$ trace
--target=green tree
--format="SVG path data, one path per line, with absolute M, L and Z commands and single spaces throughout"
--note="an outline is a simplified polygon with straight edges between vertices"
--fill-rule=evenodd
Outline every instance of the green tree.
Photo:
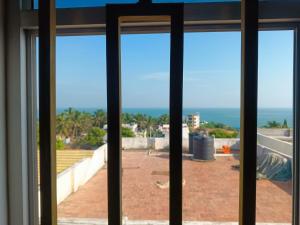
M 153 117 L 149 116 L 147 117 L 145 123 L 146 121 L 146 129 L 147 135 L 148 137 L 152 137 L 152 134 L 154 126 L 156 123 L 156 121 Z
M 134 133 L 130 128 L 122 127 L 121 132 L 122 137 L 135 137 L 135 134 Z
M 134 116 L 132 114 L 128 113 L 122 113 L 122 123 L 129 124 L 136 122 L 135 121 Z
M 134 115 L 134 120 L 137 124 L 138 125 L 138 129 L 141 131 L 144 131 L 147 127 L 147 116 L 143 114 L 139 113 Z
M 268 121 L 266 125 L 263 126 L 263 128 L 281 128 L 282 127 L 280 123 L 276 121 Z
M 168 114 L 164 114 L 162 115 L 158 118 L 158 122 L 160 125 L 165 124 L 169 124 L 169 115 Z
M 217 129 L 214 129 L 210 131 L 209 130 L 209 134 L 210 136 L 214 135 L 216 139 L 217 138 L 236 138 L 238 136 L 238 132 L 234 131 L 230 131 L 219 128 L 215 128 Z
M 98 127 L 92 127 L 88 132 L 86 136 L 83 137 L 80 141 L 80 145 L 90 147 L 98 147 L 102 145 L 103 143 L 103 138 L 106 134 L 106 132 Z
M 61 136 L 59 137 L 64 137 L 68 136 L 69 132 L 68 134 L 68 127 L 65 114 L 63 113 L 62 113 L 56 116 L 56 135 Z
M 282 128 L 288 128 L 287 120 L 285 118 L 284 121 L 282 125 Z
M 98 110 L 94 113 L 93 118 L 93 126 L 101 128 L 103 128 L 103 127 L 107 122 L 107 118 L 106 114 L 103 110 L 99 109 L 101 110 Z
M 93 120 L 92 115 L 89 113 L 85 112 L 81 112 L 72 108 L 69 108 L 59 115 L 58 116 L 58 123 L 57 130 L 63 132 L 63 136 L 67 136 L 70 137 L 75 140 L 79 139 L 82 135 L 82 134 L 86 134 L 92 126 Z
M 57 139 L 56 142 L 56 150 L 63 150 L 65 146 L 64 147 L 64 143 L 61 139 Z

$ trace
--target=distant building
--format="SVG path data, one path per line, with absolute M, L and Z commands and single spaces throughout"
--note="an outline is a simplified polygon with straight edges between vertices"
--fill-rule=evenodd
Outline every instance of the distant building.
M 122 127 L 130 129 L 136 134 L 137 134 L 138 130 L 138 124 L 134 123 L 130 124 L 122 124 Z
M 136 135 L 138 131 L 138 125 L 135 123 L 131 124 L 122 124 L 122 127 L 125 128 L 131 129 Z M 103 127 L 104 130 L 107 130 L 108 127 L 106 123 Z
M 169 124 L 162 124 L 164 125 L 160 125 L 158 129 L 163 133 L 165 137 L 169 137 L 169 131 L 170 129 Z M 189 129 L 187 124 L 183 123 L 182 126 L 182 138 L 188 138 L 189 133 Z
M 200 124 L 200 115 L 198 114 L 191 114 L 189 115 L 188 115 L 187 119 L 187 123 L 189 126 L 190 127 L 193 129 L 199 128 Z

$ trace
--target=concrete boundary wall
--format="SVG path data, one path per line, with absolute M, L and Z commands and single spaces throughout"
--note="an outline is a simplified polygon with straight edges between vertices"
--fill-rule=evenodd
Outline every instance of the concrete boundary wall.
M 107 144 L 100 147 L 94 151 L 93 156 L 89 158 L 86 158 L 76 163 L 72 166 L 60 173 L 57 177 L 57 204 L 60 204 L 64 200 L 71 194 L 75 192 L 90 179 L 106 164 L 107 160 Z M 39 197 L 40 195 L 40 189 L 39 191 Z
M 221 149 L 223 145 L 231 146 L 229 147 L 233 150 L 239 150 L 240 148 L 240 139 L 238 138 L 215 138 L 214 141 L 214 145 L 215 149 Z
M 57 202 L 58 204 L 68 197 L 71 193 L 75 192 L 98 172 L 105 164 L 107 160 L 107 143 L 94 151 L 92 158 L 86 158 L 76 163 L 71 167 L 59 174 L 57 178 Z
M 147 138 L 136 137 L 132 138 L 122 138 L 122 148 L 125 150 L 129 150 L 140 149 L 138 150 L 145 149 L 150 149 L 159 150 L 168 149 L 169 147 L 169 138 Z M 228 145 L 229 146 L 234 150 L 239 150 L 240 142 L 241 141 L 237 138 L 215 138 L 215 147 L 216 149 L 220 148 L 224 145 Z M 189 148 L 189 139 L 187 138 L 183 138 L 182 141 L 183 145 L 183 149 L 186 150 Z
M 280 154 L 291 157 L 293 156 L 293 148 L 292 144 L 285 141 L 284 141 L 258 133 L 257 136 L 257 143 L 262 146 L 272 150 Z
M 280 136 L 291 137 L 293 134 L 293 130 L 290 128 L 259 128 L 258 127 L 257 132 L 263 135 L 270 136 Z

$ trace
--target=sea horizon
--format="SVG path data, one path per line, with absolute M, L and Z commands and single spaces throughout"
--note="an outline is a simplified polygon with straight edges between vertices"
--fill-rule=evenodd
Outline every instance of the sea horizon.
M 200 116 L 200 120 L 210 122 L 222 123 L 238 129 L 240 128 L 240 108 L 234 107 L 229 108 L 221 107 L 209 107 L 205 108 L 195 107 L 183 107 L 183 116 L 190 114 L 198 113 Z M 293 122 L 293 109 L 286 107 L 259 107 L 258 110 L 258 116 L 257 123 L 258 127 L 266 125 L 268 121 L 276 121 L 281 123 L 285 120 L 287 120 L 288 126 L 292 128 Z M 139 113 L 154 117 L 158 117 L 164 114 L 169 114 L 169 109 L 162 107 L 124 107 L 121 112 L 135 114 Z M 71 107 L 81 112 L 85 112 L 92 113 L 101 108 L 103 111 L 107 111 L 105 107 Z M 58 107 L 57 110 L 57 114 L 61 113 L 70 107 Z

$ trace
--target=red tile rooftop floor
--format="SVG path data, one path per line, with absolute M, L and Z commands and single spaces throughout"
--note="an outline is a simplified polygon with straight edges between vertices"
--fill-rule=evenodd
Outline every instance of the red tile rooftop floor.
M 184 170 L 183 205 L 183 219 L 187 221 L 219 221 L 226 222 L 238 220 L 239 190 L 239 171 L 231 168 L 234 165 L 239 165 L 238 159 L 229 156 L 227 157 L 217 157 L 217 160 L 208 162 L 199 162 L 185 159 L 183 163 Z M 162 189 L 155 182 L 161 182 L 165 187 L 168 180 L 167 172 L 168 170 L 168 153 L 153 153 L 149 156 L 146 151 L 123 151 L 123 216 L 127 216 L 129 220 L 168 220 L 168 199 L 169 188 Z M 107 171 L 104 167 L 91 179 L 75 193 L 71 195 L 58 206 L 58 216 L 61 218 L 99 218 L 103 219 L 107 218 Z M 291 192 L 292 182 L 271 182 L 267 180 L 257 180 L 257 222 L 284 223 L 290 223 L 292 206 Z

